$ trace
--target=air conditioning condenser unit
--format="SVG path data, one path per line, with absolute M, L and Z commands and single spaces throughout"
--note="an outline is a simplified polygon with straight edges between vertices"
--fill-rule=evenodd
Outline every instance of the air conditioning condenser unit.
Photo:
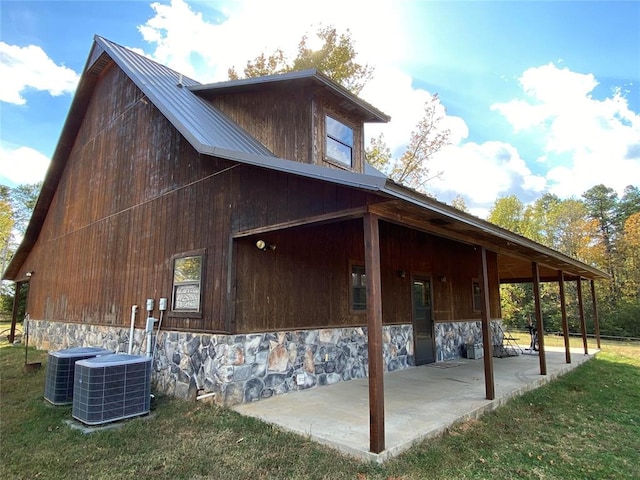
M 78 420 L 88 425 L 97 425 L 146 414 L 150 411 L 152 357 L 122 354 L 113 354 L 79 361 L 77 361 L 75 369 L 72 416 Z
M 111 350 L 95 347 L 75 347 L 49 353 L 45 378 L 44 398 L 54 405 L 64 405 L 72 403 L 73 395 L 75 363 L 78 361 L 103 355 L 114 354 Z

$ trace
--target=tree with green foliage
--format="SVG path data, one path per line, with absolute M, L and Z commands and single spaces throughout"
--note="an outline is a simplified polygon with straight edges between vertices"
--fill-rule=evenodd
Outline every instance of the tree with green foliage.
M 424 104 L 424 115 L 411 133 L 408 145 L 404 153 L 399 158 L 394 159 L 382 136 L 372 139 L 370 144 L 365 153 L 367 161 L 372 165 L 386 173 L 393 180 L 426 194 L 426 184 L 431 180 L 441 176 L 442 172 L 431 173 L 429 166 L 429 162 L 435 154 L 450 143 L 450 130 L 443 127 L 444 110 L 436 93 Z
M 604 247 L 606 258 L 606 271 L 612 277 L 611 288 L 611 294 L 614 295 L 617 289 L 615 271 L 613 265 L 613 256 L 614 242 L 616 233 L 618 194 L 612 189 L 601 184 L 595 186 L 588 190 L 582 195 L 590 218 L 597 222 L 601 241 Z
M 640 212 L 640 189 L 636 186 L 630 185 L 626 187 L 620 200 L 617 208 L 618 212 L 617 218 L 619 227 L 624 228 L 625 223 L 629 217 L 639 212 Z
M 623 235 L 618 249 L 621 259 L 621 271 L 618 276 L 622 293 L 626 297 L 633 298 L 634 296 L 640 300 L 640 211 L 632 214 L 626 219 L 623 230 Z M 638 321 L 640 324 L 640 316 Z
M 366 64 L 361 64 L 356 61 L 357 53 L 349 30 L 344 33 L 338 33 L 334 26 L 327 26 L 318 28 L 316 35 L 323 43 L 319 50 L 310 49 L 308 34 L 304 35 L 299 43 L 297 56 L 290 62 L 280 48 L 268 56 L 262 53 L 252 61 L 248 61 L 243 71 L 245 77 L 249 78 L 314 68 L 320 71 L 353 93 L 358 95 L 367 82 L 372 78 L 374 68 Z M 233 66 L 228 71 L 229 79 L 234 80 L 241 78 Z
M 15 222 L 12 209 L 10 195 L 10 188 L 3 185 L 0 188 L 0 251 L 1 271 L 4 272 L 7 266 L 11 256 L 12 240 L 12 234 Z
M 11 189 L 11 201 L 16 230 L 19 236 L 23 237 L 30 219 L 42 186 L 42 182 L 32 184 L 21 184 Z
M 549 246 L 553 246 L 557 244 L 556 237 L 558 231 L 556 227 L 558 216 L 558 209 L 561 202 L 557 195 L 546 193 L 531 205 L 526 207 L 523 213 L 522 232 L 524 235 L 539 243 Z
M 611 275 L 611 280 L 596 282 L 596 293 L 598 298 L 601 333 L 608 335 L 640 336 L 640 199 L 638 187 L 630 186 L 625 189 L 623 196 L 619 198 L 614 190 L 602 185 L 597 185 L 585 192 L 582 200 L 573 198 L 562 200 L 552 194 L 546 194 L 526 207 L 514 196 L 497 199 L 489 216 L 490 221 L 607 272 Z M 501 285 L 502 312 L 505 323 L 522 327 L 533 312 L 533 299 L 529 284 Z M 547 330 L 559 330 L 561 323 L 557 283 L 552 282 L 541 285 L 544 324 Z M 576 282 L 566 282 L 565 287 L 570 330 L 576 332 L 579 328 Z M 585 317 L 588 329 L 593 329 L 593 314 L 590 308 L 590 293 L 588 288 L 585 294 Z
M 372 138 L 369 145 L 366 150 L 366 158 L 368 163 L 372 166 L 381 171 L 384 171 L 392 160 L 392 154 L 390 149 L 384 139 L 384 134 L 380 133 L 377 137 Z
M 515 233 L 524 234 L 524 212 L 525 210 L 523 202 L 514 195 L 499 197 L 490 210 L 487 220 L 492 223 Z
M 3 273 L 5 271 L 19 243 L 25 232 L 42 186 L 42 182 L 34 184 L 23 184 L 13 188 L 0 184 L 0 259 Z M 0 313 L 10 313 L 13 305 L 14 285 L 8 282 L 3 282 L 0 291 Z

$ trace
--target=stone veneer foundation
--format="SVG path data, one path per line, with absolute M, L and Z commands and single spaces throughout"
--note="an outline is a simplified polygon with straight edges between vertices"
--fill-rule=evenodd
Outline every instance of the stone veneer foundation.
M 295 390 L 302 390 L 368 376 L 367 327 L 348 327 L 235 335 L 190 333 L 161 330 L 154 354 L 153 383 L 158 391 L 181 398 L 193 398 L 199 393 L 214 393 L 216 403 L 228 405 L 250 402 Z M 128 352 L 129 328 L 32 320 L 29 325 L 30 343 L 39 348 L 49 350 L 91 346 L 107 348 L 115 352 Z M 463 357 L 466 343 L 481 343 L 480 321 L 435 323 L 437 362 Z M 415 366 L 412 324 L 400 325 L 387 325 L 383 327 L 383 352 L 385 371 L 393 371 Z M 146 337 L 143 329 L 135 329 L 133 354 L 143 354 L 146 350 Z

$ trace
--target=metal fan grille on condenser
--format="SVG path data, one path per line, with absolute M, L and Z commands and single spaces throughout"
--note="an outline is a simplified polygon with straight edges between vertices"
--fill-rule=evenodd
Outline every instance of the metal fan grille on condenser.
M 76 419 L 88 425 L 98 425 L 149 413 L 150 409 L 151 383 L 151 357 L 147 357 L 132 355 L 118 355 L 114 354 L 80 361 L 76 363 L 74 385 L 72 416 Z
M 92 347 L 76 347 L 48 353 L 48 357 L 45 381 L 44 398 L 54 405 L 62 405 L 71 404 L 73 399 L 74 377 L 75 364 L 77 361 L 104 355 L 112 354 L 113 352 L 104 348 Z

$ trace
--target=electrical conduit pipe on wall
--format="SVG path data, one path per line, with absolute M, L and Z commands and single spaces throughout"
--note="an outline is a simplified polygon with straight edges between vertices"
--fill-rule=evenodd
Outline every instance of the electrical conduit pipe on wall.
M 138 306 L 137 305 L 133 305 L 131 309 L 131 320 L 130 333 L 128 350 L 127 354 L 132 355 L 134 336 L 135 318 L 138 310 Z
M 168 305 L 168 299 L 163 297 L 159 301 L 159 310 L 160 312 L 158 325 L 157 329 L 156 338 L 153 344 L 152 357 L 152 368 L 154 360 L 156 348 L 158 345 L 158 341 L 164 313 L 167 309 Z

